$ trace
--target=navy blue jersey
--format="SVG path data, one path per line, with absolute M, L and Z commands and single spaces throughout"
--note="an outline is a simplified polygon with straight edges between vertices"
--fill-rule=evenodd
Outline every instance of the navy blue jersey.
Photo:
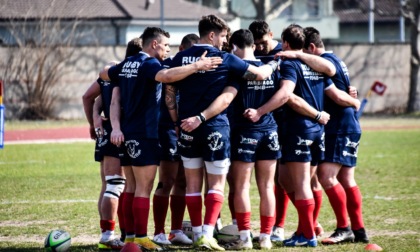
M 113 89 L 115 86 L 112 82 L 103 80 L 100 78 L 98 78 L 97 81 L 100 87 L 102 100 L 102 110 L 105 118 L 110 118 L 110 106 L 112 97 L 112 93 Z
M 280 84 L 280 75 L 278 71 L 274 71 L 272 75 L 268 79 L 259 81 L 251 81 L 240 78 L 236 78 L 239 84 L 238 93 L 233 102 L 233 119 L 234 127 L 252 129 L 271 129 L 277 127 L 276 123 L 271 112 L 262 116 L 258 122 L 254 123 L 242 115 L 247 108 L 252 108 L 257 109 L 268 101 L 276 92 L 279 88 Z M 247 62 L 258 67 L 264 64 L 259 60 L 244 60 Z
M 329 113 L 331 118 L 325 127 L 326 134 L 345 133 L 361 133 L 361 129 L 356 115 L 356 111 L 354 107 L 344 107 L 337 104 L 332 100 L 328 97 L 325 97 L 325 111 Z M 331 78 L 337 88 L 347 93 L 348 93 L 348 88 L 350 85 L 350 80 L 348 70 L 346 64 L 334 54 L 331 52 L 324 52 L 321 56 L 334 64 L 336 68 L 336 74 L 333 76 Z
M 266 54 L 261 53 L 261 51 L 256 50 L 255 49 L 254 54 L 257 58 L 257 56 L 272 56 L 281 51 L 282 51 L 282 44 L 283 43 L 279 42 L 278 43 L 275 48 L 274 48 Z
M 166 86 L 163 82 L 162 87 L 162 96 L 163 100 L 161 103 L 161 108 L 159 124 L 162 125 L 173 126 L 173 122 L 171 118 L 167 107 L 165 102 L 164 101 L 166 93 Z M 169 68 L 170 65 L 173 57 L 171 57 L 166 59 L 162 62 L 162 66 L 165 68 Z M 178 91 L 176 97 L 177 103 L 179 100 L 179 98 Z
M 281 62 L 280 68 L 281 78 L 283 80 L 289 80 L 296 84 L 295 85 L 294 94 L 301 97 L 310 105 L 319 111 L 323 111 L 324 95 L 324 89 L 328 86 L 332 84 L 331 79 L 323 77 L 324 75 L 315 71 L 299 59 L 287 59 Z M 289 132 L 301 132 L 305 133 L 316 132 L 322 129 L 322 126 L 314 119 L 300 114 L 288 107 L 285 107 L 286 119 L 286 130 Z
M 128 58 L 116 66 L 110 68 L 108 74 L 112 82 L 115 82 L 120 89 L 122 113 L 121 114 L 121 129 L 124 134 L 129 135 L 135 135 L 142 138 L 154 139 L 158 139 L 158 123 L 160 112 L 161 88 L 161 83 L 155 80 L 156 73 L 163 68 L 161 64 L 156 58 L 150 57 L 145 52 L 140 52 L 139 54 Z
M 224 62 L 215 69 L 207 71 L 199 71 L 178 82 L 173 83 L 177 88 L 179 92 L 179 99 L 178 110 L 179 120 L 191 117 L 196 116 L 208 107 L 222 92 L 225 87 L 229 85 L 228 79 L 229 75 L 238 76 L 243 76 L 248 68 L 249 64 L 245 62 L 237 56 L 219 50 L 211 45 L 195 44 L 190 48 L 176 54 L 171 63 L 171 67 L 175 67 L 193 63 L 198 60 L 205 51 L 207 51 L 207 57 L 213 57 L 218 56 L 222 58 Z M 218 115 L 206 121 L 206 124 L 211 126 L 222 125 L 229 125 L 226 115 L 226 110 Z

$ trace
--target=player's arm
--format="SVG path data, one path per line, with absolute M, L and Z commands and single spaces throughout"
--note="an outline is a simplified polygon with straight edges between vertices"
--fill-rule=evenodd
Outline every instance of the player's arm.
M 321 124 L 326 125 L 330 118 L 330 116 L 327 112 L 323 111 L 319 111 L 310 105 L 302 98 L 294 94 L 293 93 L 287 103 L 288 106 L 298 113 L 305 116 L 312 118 L 316 120 Z
M 347 93 L 343 91 L 338 89 L 333 83 L 332 85 L 330 85 L 324 90 L 325 94 L 337 104 L 341 106 L 348 107 L 353 107 L 357 110 L 359 110 L 360 106 L 360 102 L 359 100 L 352 97 Z
M 296 84 L 289 80 L 282 80 L 281 83 L 281 87 L 267 102 L 257 109 L 251 108 L 246 109 L 243 115 L 247 118 L 253 122 L 258 122 L 261 117 L 262 116 L 278 108 L 287 102 L 290 98 L 292 94 Z
M 203 111 L 199 115 L 187 118 L 181 121 L 181 128 L 185 131 L 190 132 L 197 128 L 202 123 L 219 114 L 227 108 L 235 97 L 237 93 L 237 89 L 232 86 L 227 86 L 219 96 Z
M 281 51 L 276 54 L 275 57 L 297 58 L 303 61 L 304 62 L 314 70 L 318 72 L 323 73 L 331 77 L 335 75 L 336 71 L 336 69 L 334 65 L 328 60 L 321 57 L 317 55 L 310 54 L 299 51 L 288 50 L 286 51 Z
M 174 123 L 175 125 L 178 119 L 177 108 L 176 94 L 177 90 L 175 86 L 167 84 L 166 83 L 165 94 L 165 102 L 169 112 L 171 118 Z
M 155 76 L 155 80 L 164 83 L 170 83 L 178 81 L 183 79 L 190 75 L 202 70 L 206 71 L 217 68 L 222 62 L 222 58 L 218 57 L 205 57 L 208 51 L 205 51 L 199 60 L 191 64 L 186 65 L 172 68 L 165 68 L 159 71 Z
M 115 61 L 112 61 L 106 65 L 101 71 L 99 74 L 99 76 L 102 80 L 109 81 L 110 81 L 110 78 L 108 74 L 108 70 L 113 66 L 117 65 L 119 63 Z
M 248 68 L 243 77 L 244 79 L 249 80 L 264 80 L 270 77 L 274 71 L 276 71 L 278 67 L 278 61 L 270 61 L 269 63 L 258 67 L 255 66 L 250 64 Z
M 87 120 L 89 124 L 89 130 L 91 139 L 96 139 L 96 136 L 94 128 L 93 113 L 93 108 L 95 100 L 100 94 L 101 93 L 99 84 L 96 80 L 86 91 L 83 95 L 82 97 L 84 112 Z
M 113 89 L 111 102 L 110 109 L 110 117 L 112 129 L 111 136 L 111 142 L 117 146 L 120 146 L 124 141 L 124 136 L 121 130 L 120 125 L 120 115 L 121 111 L 120 102 L 120 88 L 118 87 L 114 87 Z

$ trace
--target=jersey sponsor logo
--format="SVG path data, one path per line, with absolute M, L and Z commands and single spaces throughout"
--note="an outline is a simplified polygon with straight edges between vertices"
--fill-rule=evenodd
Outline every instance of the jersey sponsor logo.
M 259 90 L 274 89 L 274 82 L 270 77 L 269 79 L 257 81 L 256 80 L 248 81 L 247 82 L 247 89 L 250 90 Z
M 299 156 L 300 155 L 309 155 L 310 153 L 310 151 L 295 150 L 295 154 Z
M 279 146 L 278 136 L 277 132 L 274 131 L 270 133 L 269 138 L 271 141 L 271 142 L 268 146 L 270 150 L 275 151 L 281 150 L 280 149 L 280 144 Z
M 303 139 L 299 136 L 298 135 L 298 140 L 297 145 L 309 146 L 314 142 L 311 140 L 307 139 Z
M 193 141 L 194 137 L 190 135 L 188 135 L 183 132 L 181 132 L 181 134 L 180 138 L 187 141 L 191 141 L 189 142 Z
M 124 76 L 122 77 L 128 78 L 137 77 L 138 73 L 138 68 L 140 67 L 141 63 L 139 62 L 133 61 L 135 62 L 129 61 L 127 61 L 123 66 L 119 75 L 120 76 Z
M 315 71 L 305 64 L 301 64 L 301 68 L 303 72 L 303 75 L 305 79 L 314 80 L 319 80 L 325 78 L 322 76 L 324 75 L 320 73 Z
M 349 76 L 348 68 L 347 68 L 346 64 L 342 61 L 340 61 L 340 65 L 342 69 L 345 76 Z
M 258 144 L 258 140 L 256 139 L 243 137 L 241 134 L 241 139 L 240 144 L 258 145 L 256 144 Z
M 182 57 L 181 61 L 182 65 L 186 65 L 195 63 L 195 62 L 200 60 L 201 57 L 185 56 L 183 57 Z M 206 71 L 207 70 L 200 70 L 195 73 L 205 73 Z M 216 70 L 214 69 L 210 69 L 209 71 L 208 69 L 207 72 L 214 71 Z
M 224 143 L 219 140 L 222 138 L 222 134 L 220 132 L 216 131 L 209 134 L 210 135 L 206 138 L 211 142 L 208 145 L 210 149 L 210 150 L 214 151 L 219 150 L 223 147 Z
M 241 148 L 238 149 L 238 154 L 244 153 L 249 154 L 255 154 L 255 151 L 249 150 L 245 150 Z
M 132 158 L 136 158 L 141 155 L 141 151 L 140 149 L 136 150 L 136 147 L 138 147 L 140 143 L 135 140 L 129 140 L 125 142 L 125 147 L 126 145 L 128 155 Z

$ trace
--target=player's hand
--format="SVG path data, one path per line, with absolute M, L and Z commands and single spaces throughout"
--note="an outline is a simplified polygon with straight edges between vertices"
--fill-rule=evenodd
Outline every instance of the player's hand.
M 349 95 L 354 98 L 357 99 L 358 97 L 358 92 L 356 87 L 354 86 L 349 86 L 348 89 Z
M 214 69 L 218 67 L 223 61 L 221 57 L 204 57 L 207 55 L 207 51 L 205 51 L 201 56 L 199 61 L 196 62 L 197 66 L 199 70 L 205 70 L 203 71 Z
M 181 126 L 180 124 L 181 129 L 187 132 L 190 132 L 194 130 L 200 126 L 201 122 L 197 116 L 193 116 L 195 117 L 191 117 L 181 120 Z
M 94 115 L 93 117 L 95 132 L 97 138 L 100 139 L 103 137 L 104 133 L 103 125 L 103 121 L 108 120 L 108 119 L 99 115 Z
M 324 111 L 321 111 L 321 117 L 318 121 L 320 124 L 325 125 L 327 124 L 330 119 L 330 114 Z
M 121 130 L 115 129 L 113 129 L 111 133 L 111 142 L 118 147 L 122 146 L 121 145 L 124 141 L 124 136 Z
M 258 110 L 251 108 L 249 108 L 245 110 L 243 114 L 244 117 L 255 123 L 256 122 L 258 122 L 260 120 L 261 116 L 258 112 Z
M 94 125 L 92 125 L 89 127 L 89 131 L 90 137 L 91 139 L 96 140 L 96 136 L 97 138 Z

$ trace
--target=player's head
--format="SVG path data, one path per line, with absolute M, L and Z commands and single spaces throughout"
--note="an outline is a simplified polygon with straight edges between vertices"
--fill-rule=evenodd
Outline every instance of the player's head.
M 281 34 L 283 45 L 282 43 L 283 49 L 284 50 L 302 50 L 305 42 L 305 36 L 303 30 L 303 29 L 300 25 L 296 24 L 292 24 L 283 30 L 282 35 Z
M 231 48 L 229 42 L 232 35 L 231 29 L 228 27 L 227 35 L 226 38 L 226 42 L 224 42 L 221 50 L 227 52 L 231 52 L 232 48 L 232 46 Z
M 162 29 L 158 27 L 147 27 L 144 31 L 140 38 L 142 39 L 142 44 L 143 50 L 149 54 L 150 56 L 155 57 L 160 60 L 162 60 L 167 57 L 170 51 L 169 43 L 169 39 L 170 37 L 169 33 Z
M 206 15 L 208 16 L 203 16 L 199 23 L 198 27 L 200 38 L 201 39 L 214 46 L 220 50 L 222 49 L 223 43 L 227 42 L 227 38 L 226 38 L 228 30 L 228 26 L 226 22 L 222 19 L 214 15 Z
M 140 38 L 135 38 L 131 40 L 130 40 L 127 45 L 126 51 L 125 58 L 127 58 L 131 56 L 133 56 L 137 54 L 141 51 L 142 51 L 142 47 L 141 44 L 142 42 Z
M 229 44 L 232 49 L 232 53 L 236 55 L 241 58 L 243 58 L 245 48 L 254 48 L 254 39 L 252 34 L 250 30 L 244 29 L 239 29 L 233 33 L 229 41 Z
M 255 20 L 249 25 L 249 29 L 252 33 L 254 38 L 254 42 L 256 46 L 256 50 L 261 52 L 263 54 L 268 54 L 273 48 L 272 49 L 273 34 L 269 27 L 268 23 L 263 20 Z
M 199 39 L 198 35 L 192 33 L 184 36 L 179 47 L 179 51 L 182 51 L 187 49 L 191 47 L 195 44 L 198 43 Z
M 306 27 L 305 29 L 304 27 L 305 41 L 303 51 L 307 53 L 315 54 L 315 50 L 319 48 L 323 49 L 324 47 L 324 45 L 320 34 L 318 30 L 313 27 Z

